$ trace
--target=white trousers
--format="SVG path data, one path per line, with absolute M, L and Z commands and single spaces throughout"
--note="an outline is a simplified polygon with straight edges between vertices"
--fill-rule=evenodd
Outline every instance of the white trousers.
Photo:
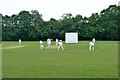
M 58 46 L 58 43 L 56 43 L 56 46 Z
M 44 46 L 42 45 L 40 45 L 41 50 L 44 49 Z
M 61 46 L 62 50 L 64 50 L 63 45 L 59 45 L 58 50 L 59 50 Z
M 19 45 L 21 45 L 21 42 L 19 42 Z
M 91 47 L 94 51 L 94 46 L 89 46 L 89 50 L 91 50 Z
M 50 44 L 52 43 L 48 43 L 48 47 L 50 48 Z

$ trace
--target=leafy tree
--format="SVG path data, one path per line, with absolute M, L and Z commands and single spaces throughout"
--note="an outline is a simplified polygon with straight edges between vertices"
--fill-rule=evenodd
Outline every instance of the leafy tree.
M 120 30 L 119 22 L 120 20 L 120 14 L 119 9 L 120 11 L 120 6 L 112 5 L 111 5 L 106 9 L 102 10 L 98 15 L 98 13 L 94 13 L 89 17 L 84 17 L 81 15 L 77 14 L 74 18 L 71 13 L 66 13 L 62 15 L 60 20 L 55 20 L 57 19 L 52 18 L 48 21 L 44 21 L 42 18 L 42 14 L 41 14 L 36 10 L 26 11 L 22 11 L 18 14 L 14 14 L 11 16 L 6 16 L 8 15 L 2 16 L 2 32 L 3 40 L 17 40 L 20 38 L 23 40 L 47 40 L 48 37 L 55 39 L 57 39 L 56 38 L 65 40 L 65 33 L 68 32 L 77 32 L 79 35 L 79 40 L 89 40 L 93 38 L 94 37 L 98 40 L 120 40 L 119 34 Z

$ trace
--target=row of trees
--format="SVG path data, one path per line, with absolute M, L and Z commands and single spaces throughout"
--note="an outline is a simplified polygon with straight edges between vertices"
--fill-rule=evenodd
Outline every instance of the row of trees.
M 118 40 L 120 39 L 119 34 L 119 30 L 118 23 L 119 25 L 119 20 L 118 20 L 120 16 L 119 15 L 119 11 L 120 7 L 115 5 L 112 5 L 105 9 L 98 14 L 99 13 L 94 13 L 89 17 L 84 17 L 81 15 L 79 15 L 79 14 L 74 17 L 70 13 L 66 14 L 63 14 L 60 19 L 61 20 L 57 20 L 53 18 L 52 18 L 48 21 L 44 21 L 42 18 L 42 14 L 38 14 L 40 13 L 36 10 L 33 10 L 29 12 L 27 11 L 22 11 L 18 14 L 15 14 L 11 16 L 6 16 L 8 15 L 2 16 L 2 39 L 5 40 L 17 40 L 20 38 L 23 40 L 45 40 L 49 37 L 55 39 L 57 38 L 60 39 L 64 40 L 65 38 L 65 33 L 68 32 L 78 32 L 79 36 L 79 40 L 88 40 L 93 38 L 94 37 L 98 40 Z

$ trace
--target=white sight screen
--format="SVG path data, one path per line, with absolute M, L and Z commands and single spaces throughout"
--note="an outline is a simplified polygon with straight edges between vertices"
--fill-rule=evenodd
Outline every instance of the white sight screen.
M 65 33 L 65 42 L 68 43 L 78 43 L 78 33 Z

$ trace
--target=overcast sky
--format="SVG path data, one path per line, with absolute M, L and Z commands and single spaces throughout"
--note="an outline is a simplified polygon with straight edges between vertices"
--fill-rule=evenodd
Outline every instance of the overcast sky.
M 8 15 L 10 16 L 14 14 L 18 14 L 20 11 L 25 10 L 29 11 L 34 10 L 38 10 L 41 15 L 42 13 L 42 18 L 46 21 L 47 21 L 51 18 L 60 19 L 61 16 L 65 13 L 70 13 L 74 16 L 78 14 L 82 15 L 83 16 L 89 17 L 92 13 L 98 13 L 104 9 L 108 8 L 110 4 L 111 5 L 115 5 L 114 4 L 118 5 L 118 3 L 120 0 L 0 0 L 0 13 L 2 13 L 4 15 Z

